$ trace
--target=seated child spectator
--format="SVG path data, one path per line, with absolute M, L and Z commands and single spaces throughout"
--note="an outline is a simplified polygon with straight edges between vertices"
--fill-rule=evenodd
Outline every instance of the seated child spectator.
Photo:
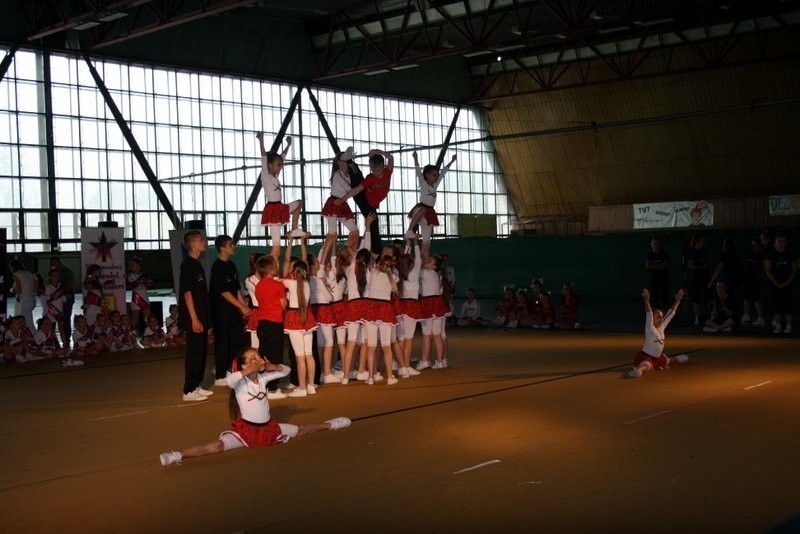
M 515 328 L 518 326 L 517 317 L 517 304 L 513 286 L 504 286 L 504 298 L 500 300 L 496 306 L 496 316 L 495 323 L 496 325 L 510 328 Z
M 136 334 L 131 323 L 131 317 L 127 315 L 122 315 L 120 318 L 120 322 L 119 337 L 120 341 L 119 350 L 123 351 L 135 349 L 139 349 L 142 347 L 137 343 Z
M 15 316 L 10 318 L 5 334 L 4 359 L 8 362 L 24 362 L 29 360 L 30 352 L 30 337 L 25 333 L 24 320 L 23 316 Z
M 110 330 L 108 316 L 102 313 L 97 316 L 94 326 L 91 329 L 95 350 L 99 353 L 110 351 L 112 346 L 112 336 Z
M 99 353 L 94 346 L 94 340 L 92 331 L 88 325 L 85 315 L 74 315 L 74 328 L 72 333 L 73 345 L 72 356 L 79 358 L 89 355 L 95 355 Z
M 120 312 L 116 310 L 112 310 L 108 316 L 108 326 L 106 330 L 111 352 L 120 350 L 121 342 L 121 316 Z
M 726 283 L 721 280 L 716 281 L 715 294 L 710 303 L 711 307 L 709 319 L 706 320 L 703 329 L 704 332 L 731 332 L 735 324 L 736 319 L 733 301 Z
M 561 320 L 556 324 L 556 328 L 568 330 L 575 329 L 580 327 L 578 320 L 578 302 L 572 283 L 566 282 L 562 287 Z
M 544 292 L 539 295 L 539 304 L 535 307 L 535 311 L 532 317 L 532 327 L 534 328 L 549 329 L 554 327 L 555 321 L 555 310 L 552 301 L 552 295 L 548 292 Z
M 465 301 L 462 304 L 459 316 L 457 322 L 458 326 L 483 326 L 487 321 L 481 316 L 480 309 L 480 303 L 475 297 L 475 288 L 468 288 Z
M 168 346 L 181 346 L 185 345 L 185 335 L 183 331 L 179 329 L 177 321 L 178 307 L 175 303 L 169 306 L 169 314 L 165 321 L 166 335 L 166 341 Z
M 166 337 L 158 322 L 158 318 L 154 315 L 150 314 L 146 320 L 146 327 L 143 334 L 141 342 L 144 347 L 163 347 L 166 343 Z
M 517 292 L 517 319 L 520 327 L 532 327 L 532 311 L 533 309 L 532 302 L 525 289 L 519 289 Z
M 66 355 L 69 350 L 61 347 L 58 341 L 53 323 L 46 315 L 37 321 L 39 327 L 34 335 L 31 347 L 31 351 L 37 358 L 46 358 L 53 357 L 60 358 Z

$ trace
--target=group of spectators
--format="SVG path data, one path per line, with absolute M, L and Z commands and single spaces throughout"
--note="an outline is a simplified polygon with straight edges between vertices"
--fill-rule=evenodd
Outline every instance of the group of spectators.
M 744 260 L 738 255 L 735 239 L 725 238 L 722 242 L 722 255 L 718 264 L 712 269 L 707 248 L 705 235 L 699 231 L 692 234 L 684 257 L 684 266 L 689 297 L 692 303 L 694 325 L 706 332 L 731 332 L 738 327 L 766 327 L 771 315 L 770 327 L 775 334 L 792 334 L 792 286 L 798 270 L 798 260 L 788 247 L 788 236 L 782 232 L 773 233 L 766 230 L 751 240 L 750 248 Z M 663 310 L 669 308 L 671 300 L 669 285 L 670 258 L 659 237 L 652 237 L 649 251 L 645 260 L 645 266 L 650 275 L 650 292 L 653 306 Z M 769 300 L 765 302 L 764 295 L 769 295 Z
M 561 286 L 560 319 L 556 317 L 556 309 L 551 292 L 545 288 L 543 279 L 537 278 L 531 282 L 531 295 L 523 288 L 517 290 L 511 285 L 503 286 L 503 297 L 495 306 L 495 318 L 492 320 L 484 318 L 481 314 L 480 305 L 474 288 L 469 288 L 466 293 L 466 299 L 462 304 L 457 319 L 458 326 L 493 326 L 507 328 L 575 329 L 581 327 L 578 318 L 578 300 L 573 284 L 567 281 Z
M 132 290 L 131 315 L 123 314 L 105 305 L 100 266 L 90 265 L 82 285 L 84 298 L 81 313 L 73 315 L 76 285 L 74 273 L 61 262 L 60 258 L 54 256 L 49 259 L 49 269 L 46 282 L 38 273 L 30 272 L 19 259 L 13 259 L 9 264 L 13 280 L 15 303 L 14 313 L 0 321 L 0 344 L 2 344 L 3 362 L 22 362 L 52 357 L 61 358 L 64 366 L 82 365 L 81 357 L 100 353 L 183 344 L 183 334 L 177 327 L 177 306 L 172 305 L 165 323 L 166 330 L 161 327 L 161 320 L 151 313 L 147 289 L 153 285 L 141 272 L 141 260 L 134 257 L 128 261 L 127 287 Z M 38 297 L 41 305 L 42 315 L 34 323 L 33 314 Z M 140 316 L 145 320 L 141 332 L 137 332 Z

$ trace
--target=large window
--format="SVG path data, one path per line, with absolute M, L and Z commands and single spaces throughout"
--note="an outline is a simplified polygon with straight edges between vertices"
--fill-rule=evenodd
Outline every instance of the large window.
M 57 243 L 65 250 L 78 249 L 81 226 L 93 226 L 104 220 L 114 220 L 125 228 L 126 238 L 136 248 L 166 248 L 173 224 L 110 111 L 85 61 L 80 56 L 52 55 L 47 58 L 40 52 L 16 51 L 12 65 L 0 85 L 0 225 L 8 228 L 10 251 L 42 251 Z M 208 235 L 234 232 L 260 173 L 260 151 L 254 134 L 263 129 L 267 146 L 272 144 L 298 88 L 286 84 L 97 60 L 93 63 L 180 220 L 204 219 Z M 341 148 L 353 145 L 358 155 L 377 147 L 396 154 L 391 195 L 383 205 L 380 223 L 386 235 L 401 235 L 407 223 L 406 215 L 418 198 L 410 149 L 417 147 L 421 164 L 435 162 L 456 112 L 456 107 L 321 89 L 312 90 Z M 447 158 L 455 151 L 459 160 L 440 188 L 437 205 L 442 224 L 436 235 L 458 236 L 457 214 L 496 214 L 498 235 L 507 234 L 512 212 L 491 143 L 481 140 L 488 134 L 480 111 L 464 108 L 458 117 Z M 282 175 L 284 201 L 304 198 L 303 226 L 320 239 L 324 229 L 320 212 L 327 196 L 333 152 L 305 90 L 286 132 L 295 139 Z M 265 231 L 259 223 L 264 197 L 261 193 L 242 235 L 243 244 L 264 243 Z M 48 143 L 49 123 L 52 127 L 52 144 Z M 367 169 L 366 157 L 359 162 Z

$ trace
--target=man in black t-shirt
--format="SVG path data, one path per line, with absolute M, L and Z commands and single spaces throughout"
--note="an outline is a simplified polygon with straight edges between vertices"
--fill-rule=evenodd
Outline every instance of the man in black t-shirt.
M 651 305 L 662 310 L 666 310 L 670 308 L 669 279 L 669 275 L 670 259 L 668 253 L 662 249 L 662 241 L 660 237 L 652 236 L 650 244 L 651 250 L 647 253 L 645 264 L 646 268 L 651 278 L 650 283 Z
M 212 322 L 214 330 L 215 364 L 215 385 L 228 387 L 225 379 L 226 373 L 236 355 L 248 345 L 244 326 L 243 317 L 249 316 L 251 312 L 243 297 L 238 271 L 234 263 L 230 259 L 236 249 L 231 236 L 221 235 L 214 240 L 218 256 L 211 268 L 209 293 L 212 306 Z
M 189 253 L 180 266 L 178 304 L 178 325 L 186 334 L 185 378 L 183 396 L 183 401 L 202 401 L 214 393 L 201 387 L 205 372 L 206 354 L 209 324 L 209 306 L 205 270 L 199 259 L 201 254 L 206 250 L 206 240 L 199 230 L 189 230 L 184 236 L 183 243 Z

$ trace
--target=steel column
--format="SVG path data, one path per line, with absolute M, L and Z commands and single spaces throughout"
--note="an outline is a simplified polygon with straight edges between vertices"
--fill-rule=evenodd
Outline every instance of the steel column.
M 169 199 L 160 184 L 157 177 L 148 162 L 139 145 L 102 79 L 87 55 L 83 56 L 93 78 L 116 122 L 147 178 L 159 201 L 173 224 L 175 229 L 182 229 L 182 224 Z

